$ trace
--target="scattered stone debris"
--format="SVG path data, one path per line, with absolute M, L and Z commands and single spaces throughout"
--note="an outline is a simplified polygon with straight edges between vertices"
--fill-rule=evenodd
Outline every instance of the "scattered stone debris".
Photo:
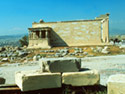
M 102 46 L 93 47 L 95 46 L 91 47 L 82 47 L 84 48 L 80 47 L 81 48 L 77 47 L 73 47 L 71 48 L 69 47 L 52 49 L 38 49 L 38 50 L 36 49 L 30 50 L 24 47 L 18 47 L 7 46 L 3 47 L 0 47 L 0 61 L 1 63 L 3 58 L 8 58 L 8 62 L 14 63 L 15 62 L 22 62 L 33 61 L 37 61 L 41 58 L 45 58 L 43 57 L 50 58 L 66 57 L 79 57 L 83 58 L 81 57 L 95 56 L 99 54 L 99 55 L 101 54 L 103 55 L 110 54 L 110 50 L 111 50 L 109 46 L 100 47 Z M 120 47 L 117 49 L 121 49 L 122 54 L 123 53 L 125 52 L 124 49 L 125 48 L 120 48 Z M 27 59 L 24 58 L 26 57 Z
M 108 46 L 105 46 L 104 49 L 103 48 L 101 52 L 104 54 L 109 54 L 111 52 L 107 50 L 109 50 Z
M 20 47 L 13 47 L 9 46 L 11 47 L 6 46 L 4 47 L 0 47 L 0 56 L 1 62 L 15 62 L 15 60 L 21 60 L 22 57 L 22 59 L 25 58 L 30 52 L 26 49 L 24 49 Z
M 104 54 L 109 54 L 110 52 L 105 49 L 104 48 L 101 52 Z
M 84 52 L 83 54 L 86 55 L 88 55 L 88 52 Z
M 96 49 L 98 50 L 96 51 L 100 53 L 101 52 L 103 48 L 101 47 L 97 47 Z
M 2 62 L 8 62 L 8 58 L 4 58 L 3 57 Z
M 92 55 L 89 54 L 88 53 L 87 57 L 93 57 L 95 55 L 91 54 Z

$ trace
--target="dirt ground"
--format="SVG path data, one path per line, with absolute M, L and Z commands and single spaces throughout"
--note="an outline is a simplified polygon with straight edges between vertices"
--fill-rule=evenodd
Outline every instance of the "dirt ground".
M 100 84 L 106 86 L 107 81 L 110 75 L 117 74 L 125 74 L 125 55 L 115 55 L 113 56 L 103 56 L 91 57 L 87 57 L 82 59 L 82 66 L 83 68 L 96 69 L 99 71 L 100 75 Z
M 115 55 L 113 56 L 104 56 L 88 57 L 82 58 L 82 68 L 97 69 L 99 71 L 100 75 L 100 81 L 101 85 L 106 85 L 107 81 L 107 79 L 108 79 L 110 75 L 115 74 L 121 73 L 125 74 L 125 55 Z M 8 64 L 6 63 L 1 65 L 0 68 L 0 77 L 4 77 L 6 79 L 6 83 L 4 84 L 15 84 L 14 75 L 16 71 L 29 70 L 41 69 L 40 68 L 38 62 L 30 62 L 26 63 L 23 63 L 19 64 L 21 63 Z

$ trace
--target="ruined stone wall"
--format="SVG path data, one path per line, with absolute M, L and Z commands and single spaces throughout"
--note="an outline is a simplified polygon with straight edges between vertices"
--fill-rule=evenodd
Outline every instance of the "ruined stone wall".
M 33 40 L 29 40 L 29 43 L 28 48 L 42 48 L 40 47 L 45 48 L 51 48 L 49 46 L 48 39 L 41 39 L 43 40 L 39 39 L 31 39 Z
M 32 27 L 34 28 L 41 27 L 50 27 L 54 30 L 51 33 L 51 37 L 50 41 L 52 46 L 74 46 L 91 45 L 99 45 L 101 42 L 101 21 L 95 20 L 90 20 L 88 21 L 83 21 L 61 22 L 56 22 L 40 23 L 33 23 Z

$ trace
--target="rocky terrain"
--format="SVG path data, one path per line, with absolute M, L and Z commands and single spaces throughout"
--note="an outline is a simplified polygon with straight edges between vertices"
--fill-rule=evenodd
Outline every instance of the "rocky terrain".
M 107 80 L 105 74 L 108 75 L 110 75 L 110 71 L 113 72 L 117 71 L 121 73 L 123 68 L 121 70 L 120 66 L 123 67 L 124 63 L 124 56 L 118 54 L 125 54 L 125 49 L 117 46 L 104 46 L 82 47 L 57 47 L 50 49 L 28 49 L 25 47 L 20 47 L 6 46 L 4 47 L 0 47 L 0 77 L 4 77 L 7 78 L 6 83 L 6 84 L 10 84 L 14 83 L 14 72 L 17 71 L 22 70 L 39 69 L 38 62 L 38 61 L 40 58 L 49 57 L 55 58 L 60 57 L 76 57 L 83 58 L 83 63 L 82 67 L 84 68 L 84 67 L 93 69 L 97 69 L 102 73 L 101 75 L 103 79 L 101 83 L 105 85 L 105 81 L 103 80 Z M 118 56 L 110 56 L 112 55 L 120 55 Z M 119 69 L 115 69 L 116 65 L 118 68 Z M 96 59 L 96 56 L 103 56 L 101 57 L 97 57 Z M 112 68 L 114 68 L 114 69 L 110 69 Z M 107 57 L 102 57 L 105 56 Z M 114 64 L 113 66 L 111 65 Z M 107 69 L 108 67 L 109 69 Z
M 0 78 L 4 78 L 5 80 L 5 84 L 15 84 L 15 72 L 19 71 L 30 70 L 36 70 L 40 69 L 40 67 L 38 63 L 40 58 L 48 58 L 69 57 L 77 57 L 82 59 L 82 66 L 80 67 L 87 69 L 96 69 L 99 71 L 100 75 L 100 84 L 106 86 L 107 80 L 108 79 L 110 75 L 120 73 L 125 73 L 125 68 L 124 64 L 125 58 L 125 48 L 123 48 L 120 46 L 99 46 L 73 47 L 56 47 L 49 49 L 27 49 L 27 47 L 21 47 L 15 46 L 17 47 L 11 46 L 2 46 L 4 47 L 0 47 Z M 0 86 L 2 86 L 1 84 Z
M 54 58 L 61 57 L 78 57 L 80 58 L 85 57 L 102 56 L 106 55 L 110 55 L 125 54 L 125 48 L 121 48 L 118 46 L 102 46 L 98 47 L 100 46 L 86 47 L 57 47 L 49 49 L 28 49 L 25 47 L 19 47 L 7 46 L 3 46 L 5 47 L 0 47 L 0 65 L 6 63 L 23 63 L 33 61 L 37 61 L 41 58 L 46 57 L 50 57 Z

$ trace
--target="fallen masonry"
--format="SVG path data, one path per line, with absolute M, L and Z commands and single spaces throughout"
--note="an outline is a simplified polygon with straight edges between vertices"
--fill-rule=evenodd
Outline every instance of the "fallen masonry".
M 98 71 L 94 70 L 88 70 L 88 71 L 74 72 L 63 73 L 62 76 L 62 83 L 67 85 L 76 86 L 89 86 L 87 85 L 91 86 L 89 85 L 95 85 L 99 84 L 100 77 Z
M 62 86 L 62 84 L 74 86 L 87 86 L 98 85 L 99 83 L 100 78 L 98 72 L 94 70 L 92 70 L 88 71 L 79 72 L 63 73 L 61 76 L 61 73 L 44 73 L 43 71 L 43 73 L 36 71 L 25 71 L 17 72 L 15 75 L 15 81 L 17 85 L 21 90 L 22 91 L 29 91 L 36 90 L 45 89 L 54 88 L 58 88 Z M 62 82 L 61 80 L 62 78 Z
M 81 59 L 77 58 L 76 58 L 70 57 L 72 58 L 43 58 L 39 60 L 39 63 L 42 70 L 43 68 L 43 71 L 52 72 L 78 72 L 80 70 L 81 64 Z
M 42 73 L 38 71 L 20 71 L 22 72 L 17 72 L 15 75 L 15 81 L 17 85 L 18 85 L 21 90 L 21 91 L 25 91 L 36 90 L 48 88 L 57 88 L 61 87 L 61 74 L 59 73 Z
M 108 86 L 108 94 L 125 94 L 125 74 L 117 74 L 115 75 L 111 75 L 108 80 L 108 84 L 107 82 Z
M 89 86 L 98 85 L 100 80 L 100 76 L 98 72 L 99 71 L 93 70 L 79 71 L 79 70 L 81 66 L 81 59 L 77 58 L 43 58 L 39 60 L 41 69 L 37 70 L 22 71 L 15 73 L 15 82 L 20 89 L 24 92 L 36 90 L 47 89 L 53 88 L 52 89 L 56 88 L 60 88 L 64 85 L 65 86 L 70 86 L 68 85 L 75 86 Z M 49 72 L 45 72 L 42 70 L 45 70 Z

